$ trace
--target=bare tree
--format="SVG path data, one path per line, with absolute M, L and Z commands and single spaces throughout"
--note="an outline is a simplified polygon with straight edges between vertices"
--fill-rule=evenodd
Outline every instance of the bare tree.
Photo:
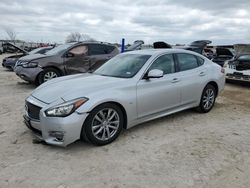
M 90 42 L 97 41 L 88 35 L 86 34 L 81 34 L 81 37 L 82 41 L 88 41 Z
M 78 32 L 73 32 L 69 34 L 66 38 L 66 43 L 72 42 L 87 41 L 96 41 L 88 35 L 86 34 L 82 34 Z
M 12 42 L 15 42 L 16 38 L 16 34 L 17 35 L 15 31 L 13 31 L 15 30 L 9 27 L 7 27 L 4 29 L 9 38 Z

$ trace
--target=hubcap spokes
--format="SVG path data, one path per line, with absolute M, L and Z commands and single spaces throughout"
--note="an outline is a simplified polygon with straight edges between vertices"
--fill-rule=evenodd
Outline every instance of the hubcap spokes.
M 108 108 L 104 109 L 103 109 L 98 112 L 93 119 L 92 124 L 92 132 L 94 136 L 98 139 L 103 141 L 108 140 L 114 136 L 118 130 L 120 122 L 119 116 L 117 112 L 114 109 Z
M 214 96 L 214 91 L 211 89 L 207 89 L 204 95 L 202 100 L 203 106 L 203 107 L 207 110 L 211 108 L 214 102 L 215 94 Z
M 44 76 L 44 81 L 48 81 L 49 80 L 57 77 L 57 74 L 54 72 L 47 72 Z

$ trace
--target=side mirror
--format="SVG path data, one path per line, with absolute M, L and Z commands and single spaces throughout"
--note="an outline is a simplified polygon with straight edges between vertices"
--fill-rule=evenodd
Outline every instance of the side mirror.
M 74 54 L 70 52 L 67 52 L 65 56 L 68 58 L 74 57 Z
M 162 70 L 156 69 L 152 69 L 154 70 L 150 70 L 145 76 L 146 79 L 155 78 L 159 78 L 163 77 L 164 73 Z

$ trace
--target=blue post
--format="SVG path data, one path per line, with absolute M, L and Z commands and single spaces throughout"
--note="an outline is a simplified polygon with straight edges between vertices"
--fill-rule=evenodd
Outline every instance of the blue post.
M 125 40 L 126 39 L 122 38 L 121 51 L 122 54 L 125 50 Z

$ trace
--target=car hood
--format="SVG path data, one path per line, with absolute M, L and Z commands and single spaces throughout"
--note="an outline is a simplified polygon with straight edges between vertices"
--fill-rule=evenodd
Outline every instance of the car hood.
M 127 51 L 131 51 L 136 50 L 141 48 L 141 47 L 144 43 L 144 41 L 140 40 L 136 41 L 135 40 L 134 44 L 133 44 L 126 49 L 124 50 Z
M 25 54 L 28 54 L 28 52 L 23 49 L 19 48 L 19 47 L 9 42 L 8 42 L 5 44 L 12 46 L 16 49 L 17 49 L 21 52 Z
M 213 42 L 209 40 L 200 40 L 198 41 L 194 41 L 189 45 L 192 46 L 203 48 L 207 45 Z
M 66 76 L 54 79 L 50 81 L 46 82 L 33 91 L 32 96 L 38 99 L 39 100 L 49 104 L 61 98 L 66 101 L 81 97 L 88 97 L 88 95 L 97 92 L 99 92 L 103 91 L 108 88 L 109 89 L 113 87 L 118 86 L 122 83 L 121 82 L 127 81 L 127 79 L 111 77 L 97 75 L 93 74 L 85 73 L 86 74 L 81 74 Z
M 15 55 L 9 56 L 3 59 L 5 59 L 6 60 L 14 58 L 12 59 L 16 58 L 19 58 L 24 56 L 24 54 L 17 54 L 19 55 Z
M 162 41 L 156 41 L 158 42 L 154 42 L 153 45 L 154 49 L 156 49 L 161 48 L 159 49 L 164 48 L 171 48 L 173 47 L 169 44 Z
M 19 59 L 21 61 L 29 61 L 33 60 L 38 59 L 49 57 L 48 55 L 38 54 L 32 54 L 24 56 Z

